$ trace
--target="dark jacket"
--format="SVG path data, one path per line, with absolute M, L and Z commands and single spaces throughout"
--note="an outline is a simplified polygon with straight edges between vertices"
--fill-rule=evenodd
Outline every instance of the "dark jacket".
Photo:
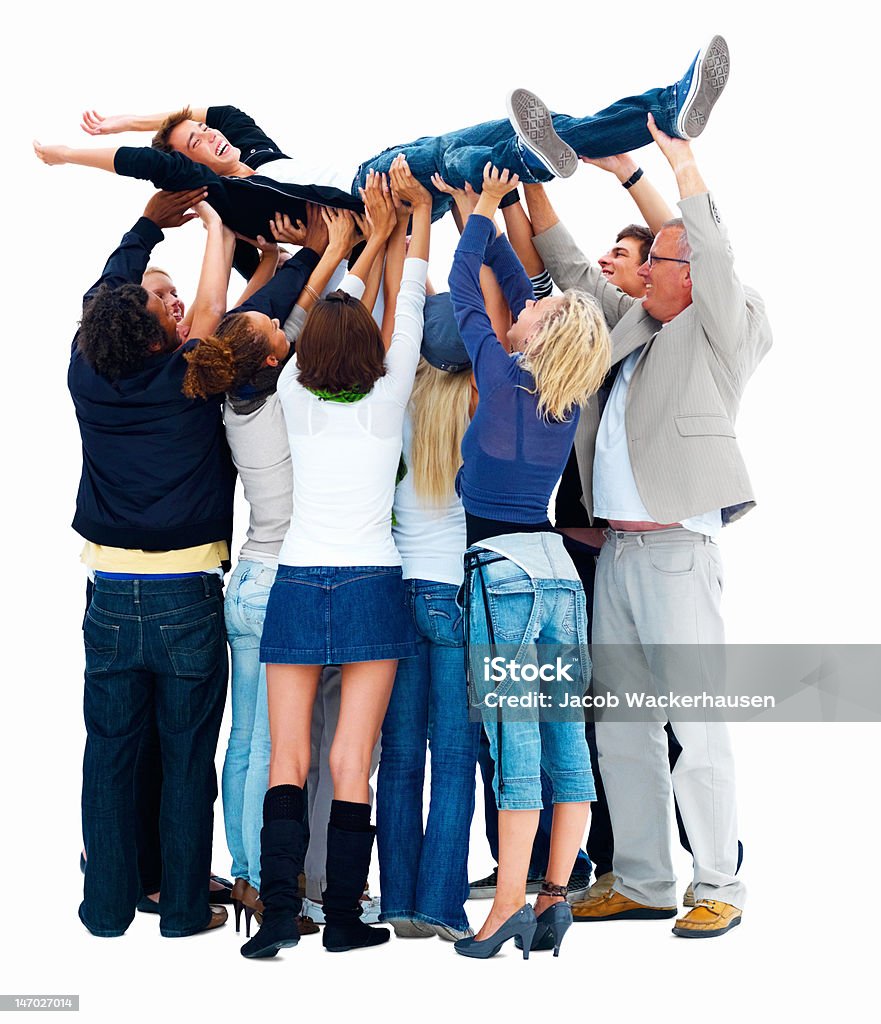
M 244 178 L 220 175 L 180 153 L 164 153 L 149 147 L 119 147 L 113 166 L 117 174 L 149 180 L 158 188 L 174 191 L 188 190 L 201 186 L 207 187 L 209 203 L 232 229 L 250 238 L 260 235 L 272 239 L 269 222 L 276 212 L 288 213 L 292 220 L 306 221 L 306 202 L 363 212 L 362 202 L 350 194 L 330 186 L 282 183 L 258 174 Z M 256 170 L 268 161 L 284 158 L 284 154 L 247 114 L 232 106 L 208 107 L 206 123 L 222 132 L 230 142 L 241 150 L 243 163 Z M 252 268 L 241 263 L 237 257 L 236 266 L 246 277 Z
M 94 543 L 132 549 L 173 550 L 231 538 L 235 473 L 222 426 L 221 399 L 191 400 L 180 393 L 186 365 L 184 354 L 198 343 L 195 339 L 174 352 L 149 356 L 143 370 L 114 382 L 99 375 L 80 354 L 77 335 L 73 341 L 68 378 L 82 440 L 83 465 L 72 528 Z M 84 295 L 84 306 L 103 283 L 115 287 L 127 282 L 139 284 L 153 247 L 164 237 L 160 228 L 143 217 L 123 237 L 121 244 L 110 256 L 99 281 Z

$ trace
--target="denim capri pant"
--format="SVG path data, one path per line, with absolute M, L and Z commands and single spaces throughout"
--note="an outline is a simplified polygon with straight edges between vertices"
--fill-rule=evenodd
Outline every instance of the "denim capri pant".
M 594 801 L 596 795 L 582 709 L 577 701 L 589 684 L 590 663 L 587 651 L 587 614 L 583 588 L 577 579 L 535 578 L 510 559 L 475 545 L 466 553 L 464 593 L 468 651 L 469 695 L 472 712 L 482 719 L 495 765 L 494 789 L 499 810 L 542 809 L 540 768 L 544 769 L 553 783 L 554 803 Z M 525 666 L 556 668 L 559 664 L 568 667 L 560 679 L 538 682 Z M 507 664 L 516 660 L 520 672 L 508 671 L 500 682 L 498 658 Z
M 406 593 L 400 566 L 302 567 L 280 565 L 269 596 L 260 648 L 260 661 L 264 663 L 322 665 L 401 659 L 416 656 L 417 638 L 406 602 Z

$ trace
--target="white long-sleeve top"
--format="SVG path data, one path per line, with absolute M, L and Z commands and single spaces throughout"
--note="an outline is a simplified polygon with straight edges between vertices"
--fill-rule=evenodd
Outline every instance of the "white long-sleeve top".
M 294 504 L 290 525 L 279 553 L 280 564 L 298 566 L 398 566 L 402 562 L 391 535 L 391 518 L 396 476 L 401 453 L 404 415 L 414 381 L 422 339 L 427 261 L 407 258 L 397 303 L 393 339 L 385 358 L 386 373 L 363 399 L 350 404 L 322 400 L 300 385 L 295 355 L 279 377 L 278 392 L 283 407 L 292 459 Z
M 430 505 L 415 493 L 412 469 L 396 488 L 394 510 L 397 522 L 392 531 L 396 546 L 401 555 L 404 579 L 418 579 L 460 585 L 464 579 L 463 554 L 467 546 L 465 513 L 460 499 L 453 491 L 446 502 L 436 505 Z M 412 418 L 409 414 L 405 418 L 403 436 L 403 454 L 409 467 L 413 436 Z

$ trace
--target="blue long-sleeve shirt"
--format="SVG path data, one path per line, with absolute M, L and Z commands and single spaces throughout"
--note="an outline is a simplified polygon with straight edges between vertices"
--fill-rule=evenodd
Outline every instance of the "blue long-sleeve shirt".
M 578 420 L 577 410 L 568 421 L 545 420 L 538 415 L 534 377 L 522 367 L 519 355 L 508 355 L 494 334 L 478 281 L 483 262 L 490 263 L 515 317 L 519 315 L 528 299 L 535 298 L 528 278 L 504 235 L 496 239 L 493 222 L 483 216 L 470 216 L 454 256 L 449 285 L 460 334 L 472 360 L 479 396 L 478 408 L 462 442 L 463 465 L 455 482 L 467 513 L 489 519 L 526 524 L 545 522 L 551 493 L 561 475 L 573 443 Z

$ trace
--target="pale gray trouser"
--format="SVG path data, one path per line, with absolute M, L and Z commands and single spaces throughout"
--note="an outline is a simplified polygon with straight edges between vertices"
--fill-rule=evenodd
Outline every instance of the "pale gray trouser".
M 657 693 L 680 690 L 683 678 L 692 690 L 696 679 L 710 691 L 717 691 L 724 676 L 724 629 L 720 611 L 722 568 L 718 546 L 710 539 L 681 527 L 638 534 L 609 530 L 598 561 L 594 603 L 594 674 L 597 686 L 619 694 L 643 689 Z M 656 721 L 597 721 L 596 732 L 601 774 L 606 789 L 614 839 L 615 889 L 631 899 L 649 906 L 675 906 L 677 899 L 671 852 L 671 778 L 662 716 Z M 743 908 L 746 887 L 735 875 L 738 850 L 733 756 L 726 723 L 678 719 L 673 711 L 669 722 L 683 750 L 672 773 L 672 785 L 694 856 L 694 886 L 696 899 L 715 899 Z
M 320 902 L 326 883 L 325 873 L 327 830 L 333 796 L 333 785 L 329 764 L 329 756 L 339 716 L 341 693 L 341 667 L 332 665 L 323 669 L 313 709 L 311 729 L 311 760 L 307 783 L 308 812 L 310 835 L 304 865 L 307 898 Z M 380 743 L 376 743 L 371 760 L 371 778 L 379 764 Z M 369 798 L 372 806 L 374 797 L 373 787 L 369 787 Z

